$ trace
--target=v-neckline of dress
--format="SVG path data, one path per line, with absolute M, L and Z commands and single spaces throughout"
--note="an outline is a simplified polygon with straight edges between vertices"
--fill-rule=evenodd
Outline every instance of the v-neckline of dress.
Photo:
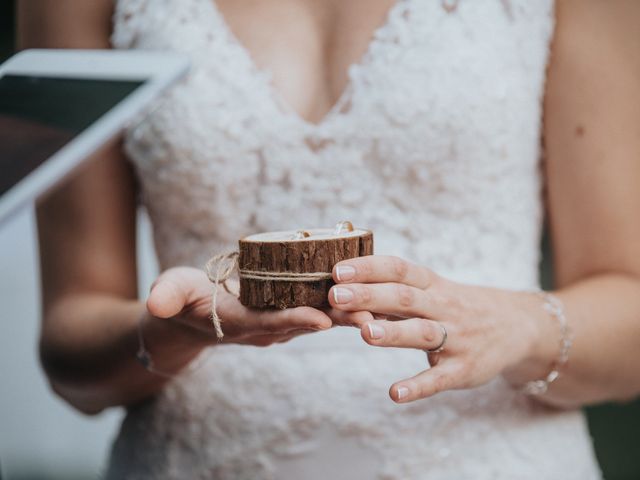
M 350 64 L 347 69 L 347 81 L 341 93 L 336 101 L 331 107 L 317 122 L 306 119 L 287 101 L 271 80 L 273 75 L 270 70 L 260 67 L 255 61 L 251 52 L 239 38 L 235 35 L 218 5 L 216 0 L 201 0 L 209 5 L 209 9 L 217 19 L 229 44 L 243 57 L 250 70 L 250 74 L 262 81 L 270 101 L 283 115 L 288 115 L 308 131 L 317 132 L 325 128 L 336 118 L 346 116 L 353 108 L 353 93 L 355 88 L 354 75 L 355 70 L 363 71 L 370 65 L 375 49 L 378 44 L 383 33 L 395 25 L 394 18 L 398 12 L 410 0 L 397 0 L 388 10 L 382 23 L 373 30 L 369 41 L 363 54 L 355 61 Z

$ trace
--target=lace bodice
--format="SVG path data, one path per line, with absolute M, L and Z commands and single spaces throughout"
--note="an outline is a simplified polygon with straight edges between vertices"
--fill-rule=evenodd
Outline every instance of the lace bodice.
M 376 33 L 363 59 L 349 69 L 349 85 L 336 105 L 319 124 L 308 123 L 287 106 L 227 26 L 213 0 L 120 0 L 117 5 L 112 42 L 116 48 L 163 49 L 187 53 L 193 61 L 192 73 L 127 134 L 126 149 L 137 170 L 152 221 L 160 266 L 202 265 L 212 253 L 235 248 L 239 237 L 262 231 L 328 226 L 343 218 L 375 232 L 375 253 L 403 256 L 458 281 L 510 288 L 536 287 L 541 219 L 540 138 L 541 104 L 549 43 L 553 27 L 552 0 L 487 0 L 461 1 L 455 13 L 447 14 L 438 0 L 399 0 Z M 423 352 L 369 348 L 354 329 L 338 328 L 265 349 L 224 345 L 206 351 L 204 367 L 176 378 L 156 400 L 128 414 L 112 454 L 109 478 L 331 479 L 599 479 L 582 415 L 578 412 L 551 412 L 514 393 L 500 379 L 473 391 L 449 392 L 412 405 L 397 406 L 386 397 L 389 384 L 427 367 Z

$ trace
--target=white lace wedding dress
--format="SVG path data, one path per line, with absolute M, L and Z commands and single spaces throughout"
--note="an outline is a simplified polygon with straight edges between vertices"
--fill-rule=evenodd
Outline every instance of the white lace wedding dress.
M 333 225 L 343 218 L 375 231 L 375 253 L 405 257 L 458 281 L 515 289 L 537 287 L 542 208 L 539 166 L 542 98 L 549 43 L 554 25 L 552 0 L 462 0 L 454 12 L 447 13 L 439 0 L 399 0 L 375 35 L 364 58 L 349 69 L 349 86 L 333 110 L 317 125 L 305 121 L 287 106 L 229 29 L 213 0 L 121 0 L 116 4 L 114 47 L 184 51 L 193 59 L 194 69 L 138 126 L 127 133 L 126 148 L 141 178 L 143 198 L 151 216 L 161 266 L 190 265 L 201 267 L 212 253 L 234 249 L 238 238 L 254 232 Z M 339 327 L 271 347 L 219 346 L 204 352 L 204 366 L 176 377 L 156 399 L 129 412 L 112 450 L 108 479 L 320 480 L 392 480 L 531 479 L 591 480 L 600 478 L 582 412 L 548 410 L 514 391 L 500 378 L 475 390 L 446 392 L 424 401 L 398 406 L 387 397 L 389 384 L 427 368 L 424 352 L 366 346 L 355 328 Z

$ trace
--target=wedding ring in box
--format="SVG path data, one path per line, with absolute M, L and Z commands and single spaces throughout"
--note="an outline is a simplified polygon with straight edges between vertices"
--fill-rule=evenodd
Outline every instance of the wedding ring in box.
M 238 262 L 240 286 L 240 300 L 243 305 L 253 308 L 286 308 L 300 306 L 320 307 L 329 305 L 327 298 L 330 287 L 334 284 L 331 273 L 335 264 L 346 259 L 373 254 L 373 233 L 369 230 L 353 227 L 351 222 L 344 221 L 337 224 L 335 228 L 320 228 L 259 233 L 239 239 L 239 257 Z

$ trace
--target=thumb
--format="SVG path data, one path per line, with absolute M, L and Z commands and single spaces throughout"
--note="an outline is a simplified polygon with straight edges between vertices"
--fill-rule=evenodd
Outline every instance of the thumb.
M 188 267 L 176 267 L 167 270 L 161 274 L 153 284 L 148 298 L 146 303 L 147 309 L 151 315 L 161 318 L 168 318 L 176 315 L 182 311 L 185 307 L 195 300 L 197 290 L 201 289 L 202 281 L 208 282 L 204 273 L 200 270 Z

